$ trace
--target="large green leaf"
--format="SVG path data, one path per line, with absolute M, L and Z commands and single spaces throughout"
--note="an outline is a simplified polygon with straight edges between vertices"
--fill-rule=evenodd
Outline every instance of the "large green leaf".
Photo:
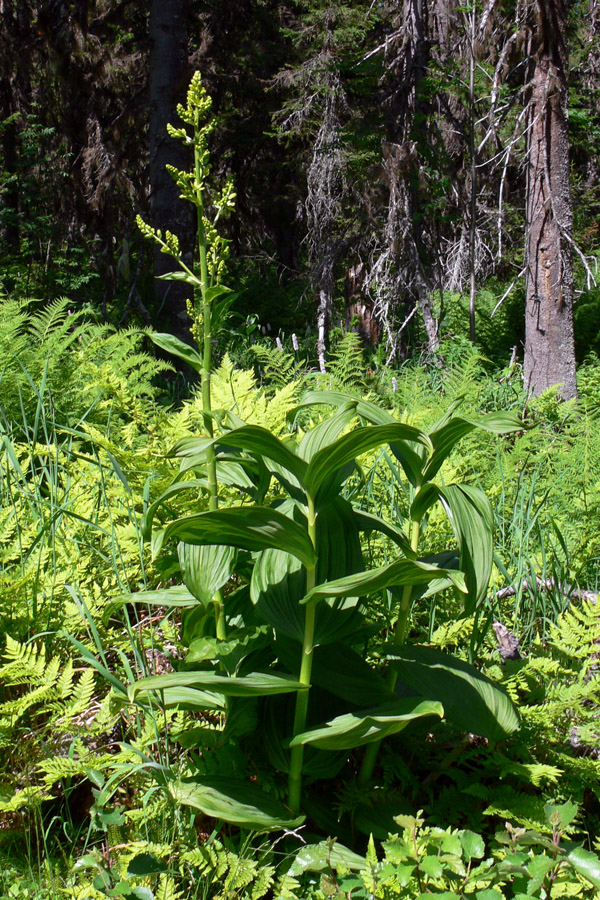
M 157 692 L 174 688 L 191 687 L 234 697 L 264 696 L 268 695 L 293 692 L 306 689 L 306 686 L 299 683 L 291 676 L 284 673 L 262 672 L 255 672 L 245 676 L 235 677 L 226 676 L 212 671 L 182 671 L 147 677 L 139 680 L 129 687 L 128 692 L 132 701 L 139 693 Z
M 474 667 L 463 661 L 436 649 L 418 646 L 388 646 L 383 650 L 391 664 L 397 671 L 400 679 L 419 695 L 443 703 L 446 718 L 461 729 L 495 741 L 504 739 L 519 728 L 520 721 L 518 712 L 503 688 L 486 677 Z
M 230 431 L 216 439 L 215 444 L 225 445 L 245 451 L 258 457 L 272 460 L 293 474 L 296 479 L 302 484 L 307 468 L 306 462 L 302 459 L 285 444 L 264 427 L 253 425 L 247 425 Z
M 417 429 L 402 423 L 376 426 L 362 426 L 336 440 L 335 442 L 317 452 L 310 462 L 304 478 L 304 484 L 308 493 L 314 497 L 318 489 L 330 475 L 359 456 L 384 444 L 408 441 L 422 444 L 428 449 L 431 445 L 429 438 Z
M 426 479 L 432 479 L 458 442 L 465 436 L 474 430 L 478 429 L 497 434 L 511 433 L 517 431 L 523 431 L 524 427 L 523 423 L 514 413 L 494 412 L 477 421 L 459 417 L 452 417 L 446 421 L 446 417 L 428 433 L 433 446 L 433 452 L 425 468 L 424 474 Z
M 392 540 L 396 545 L 400 547 L 404 555 L 413 559 L 416 555 L 411 547 L 410 541 L 400 529 L 377 516 L 360 509 L 355 508 L 353 511 L 358 530 L 366 532 L 377 531 L 383 534 Z
M 206 479 L 195 479 L 186 481 L 177 481 L 169 486 L 147 509 L 142 518 L 141 528 L 144 539 L 148 541 L 151 537 L 153 520 L 159 507 L 164 503 L 175 496 L 183 492 L 191 490 L 198 492 L 208 490 L 208 483 Z
M 305 610 L 299 605 L 306 593 L 306 574 L 301 568 L 299 562 L 285 553 L 275 550 L 267 550 L 257 556 L 251 579 L 251 595 L 260 616 L 281 634 L 303 641 Z M 319 512 L 316 525 L 317 563 L 317 581 L 325 582 L 362 569 L 363 563 L 358 530 L 350 503 L 340 497 Z M 323 603 L 318 607 L 315 626 L 315 643 L 329 643 L 359 630 L 363 621 L 362 616 L 356 608 L 358 599 L 338 599 L 330 605 Z M 299 523 L 307 520 L 295 501 L 287 500 L 279 508 Z
M 416 496 L 411 507 L 411 517 L 419 521 L 436 501 L 440 500 L 444 506 L 456 538 L 460 555 L 460 569 L 464 572 L 467 589 L 467 595 L 465 599 L 465 611 L 470 614 L 486 596 L 493 563 L 493 513 L 488 499 L 480 489 L 469 485 L 447 485 L 442 487 L 429 482 Z
M 600 860 L 597 854 L 587 850 L 579 845 L 566 844 L 564 848 L 566 851 L 566 858 L 577 872 L 577 873 L 585 878 L 598 889 L 600 889 Z
M 161 706 L 168 708 L 178 708 L 192 710 L 213 710 L 224 711 L 226 706 L 224 696 L 219 694 L 183 686 L 185 687 L 169 687 L 161 691 Z
M 341 432 L 356 416 L 357 400 L 347 401 L 337 412 L 306 432 L 299 445 L 298 454 L 308 463 L 318 451 L 328 446 L 339 437 Z
M 311 391 L 304 394 L 300 403 L 297 408 L 298 409 L 313 405 L 328 405 L 342 407 L 351 402 L 356 403 L 356 415 L 376 425 L 398 424 L 392 415 L 370 401 L 360 400 L 356 401 L 344 393 L 329 391 Z
M 213 601 L 216 593 L 228 582 L 231 576 L 237 554 L 236 549 L 230 546 L 210 545 L 194 545 L 181 542 L 178 546 L 178 552 L 181 571 L 185 585 L 201 604 L 206 605 Z
M 374 708 L 341 715 L 322 725 L 297 735 L 290 742 L 290 747 L 309 744 L 325 750 L 348 750 L 374 741 L 378 741 L 392 734 L 402 731 L 413 720 L 431 715 L 444 716 L 444 709 L 439 702 L 410 697 L 384 704 Z
M 479 488 L 468 485 L 447 485 L 439 489 L 441 501 L 445 508 L 456 538 L 460 554 L 460 570 L 464 572 L 467 591 L 465 602 L 465 612 L 470 615 L 486 597 L 493 564 L 493 513 L 488 498 Z
M 165 530 L 165 540 L 174 537 L 191 544 L 218 544 L 231 546 L 251 551 L 257 551 L 269 548 L 277 548 L 294 555 L 308 568 L 316 564 L 316 555 L 308 534 L 302 527 L 280 512 L 267 507 L 249 506 L 217 510 L 181 518 L 171 523 Z
M 311 677 L 312 684 L 320 687 L 356 706 L 370 707 L 392 699 L 383 679 L 359 654 L 343 643 L 337 642 L 324 646 L 316 646 L 313 652 L 313 663 Z M 298 667 L 300 662 L 300 651 L 297 655 Z M 298 652 L 302 648 L 298 644 Z
M 212 776 L 171 782 L 168 790 L 176 802 L 198 809 L 206 815 L 226 822 L 257 831 L 289 829 L 298 827 L 304 821 L 304 817 L 294 818 L 286 808 L 272 796 L 264 793 L 256 786 L 247 782 L 229 778 Z
M 188 364 L 198 372 L 202 371 L 202 357 L 196 350 L 173 335 L 168 333 L 157 333 L 149 331 L 146 333 L 156 346 L 182 360 Z M 183 275 L 187 273 L 172 273 L 168 276 L 169 280 L 176 280 L 174 276 Z M 184 278 L 179 280 L 188 280 Z
M 198 607 L 198 601 L 183 584 L 167 588 L 151 591 L 142 591 L 120 596 L 110 602 L 107 606 L 106 614 L 118 607 L 128 604 L 144 604 L 169 608 L 183 608 Z
M 440 581 L 439 590 L 452 585 L 459 590 L 465 591 L 464 577 L 461 571 L 449 569 L 442 569 L 434 565 L 410 559 L 401 559 L 387 566 L 354 574 L 326 583 L 318 585 L 309 592 L 304 599 L 304 603 L 314 600 L 352 596 L 367 596 L 393 586 L 427 584 L 435 580 Z

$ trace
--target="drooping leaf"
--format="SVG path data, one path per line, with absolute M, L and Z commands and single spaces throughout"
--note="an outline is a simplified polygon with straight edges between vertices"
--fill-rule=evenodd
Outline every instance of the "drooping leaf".
M 229 580 L 233 571 L 237 554 L 235 548 L 229 546 L 209 545 L 194 545 L 181 542 L 178 546 L 178 553 L 183 581 L 188 589 L 200 603 L 207 605 L 214 600 L 215 595 Z
M 196 689 L 192 687 L 179 687 L 168 687 L 162 690 L 160 699 L 161 705 L 165 708 L 178 708 L 192 710 L 212 710 L 223 711 L 226 705 L 223 695 L 206 691 Z
M 446 418 L 428 433 L 433 446 L 433 452 L 425 468 L 424 476 L 427 480 L 432 479 L 460 440 L 468 434 L 477 429 L 497 434 L 512 433 L 525 430 L 523 423 L 514 413 L 494 412 L 477 421 L 459 417 Z
M 460 570 L 464 572 L 467 591 L 465 602 L 465 612 L 470 615 L 484 599 L 487 593 L 493 562 L 493 513 L 488 498 L 479 488 L 468 485 L 447 485 L 439 489 L 441 501 L 445 508 L 456 538 L 460 554 Z
M 285 673 L 255 672 L 245 676 L 233 677 L 210 671 L 182 671 L 147 677 L 139 680 L 129 687 L 129 695 L 132 700 L 140 693 L 157 692 L 173 688 L 192 687 L 234 697 L 264 696 L 274 694 L 293 692 L 307 688 Z
M 302 459 L 285 444 L 265 428 L 255 425 L 247 425 L 230 431 L 216 439 L 214 443 L 243 450 L 260 458 L 266 458 L 274 461 L 293 474 L 296 479 L 302 484 L 307 468 L 306 462 Z
M 266 507 L 251 506 L 247 507 L 236 507 L 201 513 L 176 520 L 165 529 L 165 539 L 175 537 L 187 543 L 200 545 L 205 544 L 218 544 L 231 546 L 251 551 L 257 551 L 269 548 L 276 548 L 292 554 L 308 567 L 314 566 L 316 562 L 316 555 L 311 541 L 306 531 L 291 519 L 276 510 Z
M 351 596 L 367 596 L 393 586 L 426 584 L 435 580 L 440 582 L 439 589 L 453 585 L 459 590 L 465 591 L 464 577 L 461 571 L 449 569 L 441 569 L 436 566 L 410 559 L 400 559 L 390 565 L 344 577 L 328 583 L 316 585 L 304 598 L 304 603 L 314 600 Z
M 395 442 L 410 441 L 421 444 L 428 448 L 431 446 L 428 437 L 417 429 L 403 424 L 376 426 L 362 426 L 336 440 L 335 442 L 317 452 L 310 462 L 304 478 L 304 484 L 309 494 L 316 496 L 317 490 L 330 475 L 359 456 L 384 444 L 391 444 Z
M 187 481 L 178 481 L 168 487 L 147 509 L 142 518 L 141 528 L 144 539 L 148 541 L 151 537 L 153 520 L 159 507 L 168 500 L 181 493 L 191 490 L 198 492 L 203 490 L 207 490 L 208 484 L 207 480 L 194 479 Z
M 303 395 L 297 409 L 301 409 L 313 405 L 328 405 L 342 407 L 350 402 L 356 402 L 356 415 L 376 425 L 398 424 L 392 415 L 369 401 L 361 400 L 355 401 L 344 393 L 329 391 L 309 391 Z
M 304 817 L 294 817 L 276 798 L 266 794 L 256 786 L 247 782 L 223 777 L 212 776 L 173 782 L 169 784 L 169 792 L 175 801 L 199 810 L 208 816 L 236 825 L 258 831 L 266 831 L 297 828 L 304 821 Z
M 316 844 L 305 844 L 296 853 L 289 871 L 290 876 L 298 877 L 304 872 L 317 872 L 335 870 L 340 866 L 345 870 L 359 871 L 365 868 L 366 862 L 364 857 L 360 856 L 336 841 L 327 840 Z
M 141 591 L 115 598 L 107 605 L 106 616 L 114 609 L 127 604 L 146 604 L 152 606 L 159 606 L 167 608 L 188 608 L 198 606 L 198 601 L 183 584 L 167 588 L 151 591 Z
M 520 720 L 518 712 L 503 688 L 486 677 L 473 666 L 439 650 L 420 646 L 399 646 L 387 645 L 384 652 L 390 663 L 397 671 L 400 679 L 419 695 L 438 701 L 443 705 L 446 718 L 461 729 L 495 741 L 504 739 L 519 728 Z
M 202 369 L 202 356 L 192 347 L 173 335 L 168 333 L 157 333 L 149 331 L 147 334 L 156 346 L 182 360 L 187 363 L 199 373 Z M 182 273 L 172 273 L 174 276 L 179 274 L 186 275 L 183 271 Z
M 361 710 L 336 717 L 331 721 L 297 735 L 290 741 L 290 747 L 309 744 L 325 750 L 348 750 L 374 741 L 378 741 L 390 735 L 402 731 L 412 720 L 432 715 L 442 717 L 444 713 L 441 703 L 412 697 L 387 703 L 372 709 Z
M 186 283 L 196 288 L 200 287 L 201 283 L 200 279 L 196 277 L 193 273 L 182 270 L 174 270 L 174 271 L 160 275 L 154 276 L 160 280 L 180 282 Z
M 404 533 L 398 528 L 390 523 L 375 515 L 359 509 L 353 509 L 354 515 L 359 530 L 364 532 L 377 531 L 383 534 L 392 540 L 396 545 L 400 547 L 405 556 L 412 559 L 416 556 L 411 547 L 410 542 Z
M 299 445 L 297 453 L 308 463 L 318 451 L 328 446 L 339 437 L 341 432 L 356 416 L 357 401 L 348 399 L 346 403 L 334 414 L 306 432 Z

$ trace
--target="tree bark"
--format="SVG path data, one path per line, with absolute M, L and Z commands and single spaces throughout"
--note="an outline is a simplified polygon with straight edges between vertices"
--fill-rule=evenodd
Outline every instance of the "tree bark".
M 176 105 L 184 101 L 189 80 L 188 61 L 188 42 L 190 22 L 189 0 L 151 0 L 149 25 L 150 41 L 149 122 L 150 156 L 150 196 L 152 224 L 163 231 L 168 230 L 177 235 L 184 250 L 191 254 L 194 243 L 194 225 L 191 205 L 179 199 L 179 191 L 165 167 L 167 163 L 181 169 L 188 169 L 191 162 L 185 147 L 167 135 L 166 128 L 168 122 L 177 125 Z M 154 264 L 156 308 L 172 333 L 184 340 L 190 341 L 190 322 L 186 307 L 189 290 L 185 284 L 159 280 L 158 276 L 173 270 L 173 260 L 154 248 Z
M 526 316 L 524 374 L 526 389 L 536 396 L 553 385 L 560 385 L 560 393 L 565 400 L 576 396 L 576 383 L 573 323 L 572 212 L 569 176 L 568 100 L 567 4 L 565 0 L 536 0 L 538 20 L 533 39 L 536 43 L 530 101 L 527 157 L 528 173 L 526 208 Z

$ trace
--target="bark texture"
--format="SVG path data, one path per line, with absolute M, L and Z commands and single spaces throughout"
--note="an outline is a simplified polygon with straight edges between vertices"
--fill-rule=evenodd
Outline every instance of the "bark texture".
M 531 84 L 528 139 L 528 174 L 526 216 L 526 320 L 524 370 L 526 388 L 535 395 L 554 385 L 561 385 L 560 391 L 565 400 L 576 396 L 575 357 L 573 331 L 572 210 L 569 177 L 568 95 L 568 54 L 566 41 L 567 11 L 566 0 L 536 0 L 538 21 L 533 31 L 534 69 Z

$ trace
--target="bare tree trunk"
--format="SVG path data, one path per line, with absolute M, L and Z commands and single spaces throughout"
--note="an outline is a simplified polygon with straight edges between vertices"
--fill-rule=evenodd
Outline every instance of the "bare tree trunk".
M 526 321 L 524 373 L 526 387 L 534 396 L 554 385 L 561 385 L 560 392 L 565 400 L 577 396 L 573 327 L 572 214 L 569 178 L 568 99 L 567 75 L 568 69 L 568 54 L 566 41 L 567 13 L 566 0 L 536 0 L 539 21 L 535 36 L 537 44 L 531 89 L 528 140 L 528 177 L 526 211 Z
M 179 191 L 165 168 L 167 163 L 186 170 L 189 166 L 186 149 L 178 142 L 167 136 L 166 125 L 170 122 L 177 125 L 176 104 L 183 102 L 189 79 L 187 46 L 190 20 L 189 0 L 152 0 L 150 7 L 149 29 L 151 43 L 149 97 L 150 175 L 152 224 L 164 231 L 168 230 L 178 235 L 182 247 L 190 253 L 193 246 L 193 222 L 191 206 L 179 198 Z M 172 261 L 155 247 L 154 257 L 155 292 L 157 307 L 166 321 L 170 331 L 184 340 L 189 340 L 189 319 L 186 308 L 186 300 L 189 290 L 185 284 L 158 280 L 157 276 L 172 270 Z

